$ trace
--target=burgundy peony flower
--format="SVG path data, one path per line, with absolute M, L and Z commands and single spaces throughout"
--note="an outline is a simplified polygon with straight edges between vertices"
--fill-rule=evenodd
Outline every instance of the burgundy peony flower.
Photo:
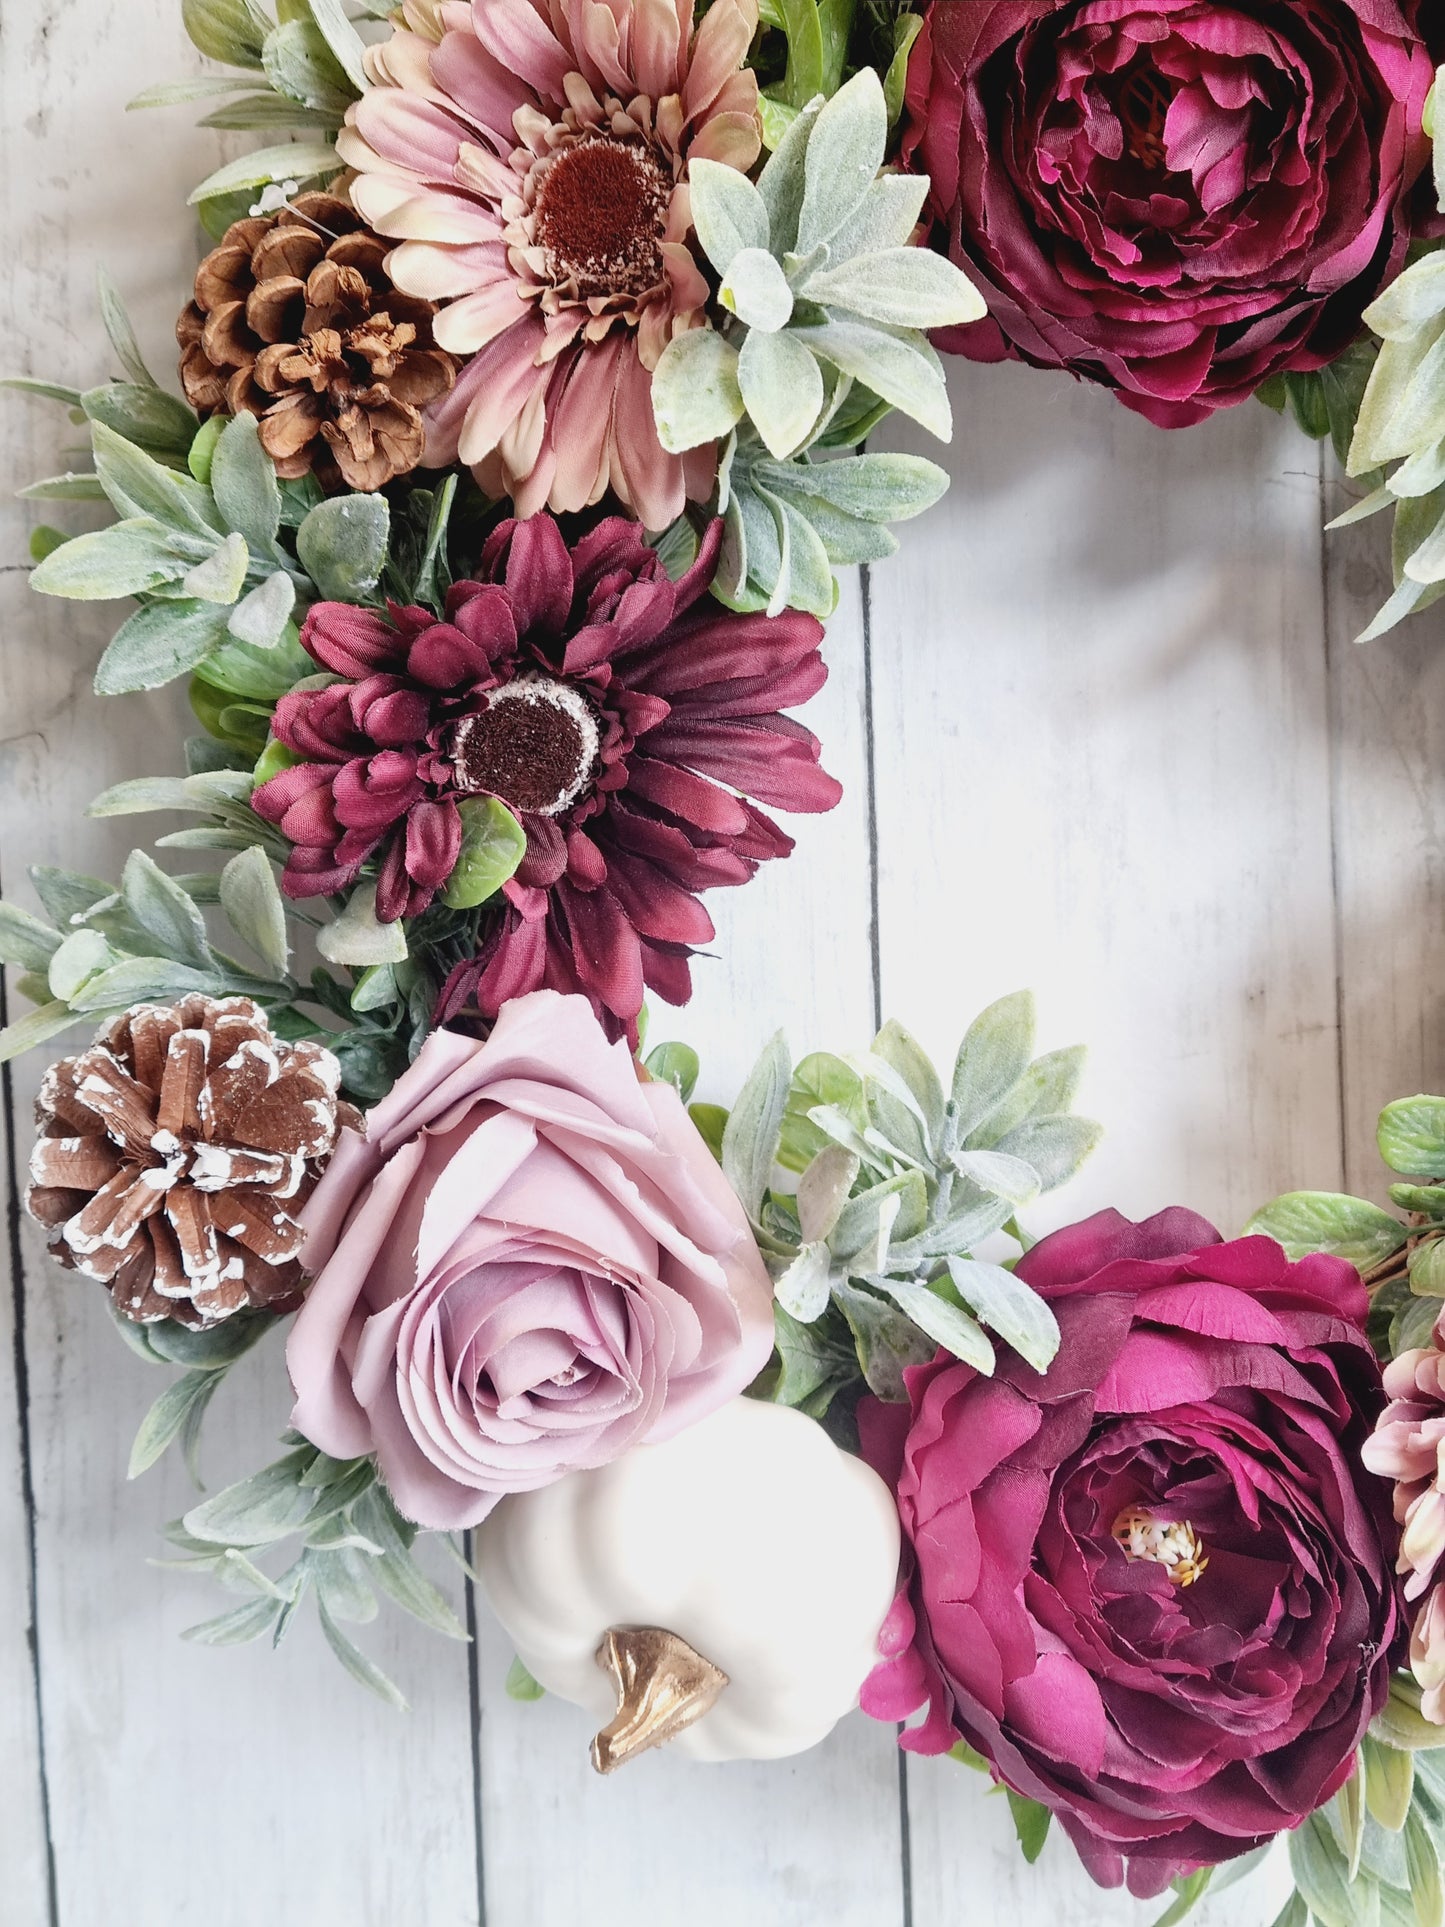
M 1055 1364 L 1042 1376 L 1005 1352 L 992 1380 L 946 1355 L 907 1373 L 909 1408 L 868 1403 L 859 1411 L 865 1454 L 895 1486 L 913 1567 L 881 1642 L 887 1657 L 865 1688 L 864 1709 L 887 1720 L 930 1709 L 904 1746 L 942 1752 L 960 1735 L 985 1754 L 1004 1783 L 1056 1810 L 1094 1878 L 1151 1895 L 1179 1873 L 1236 1856 L 1310 1813 L 1347 1779 L 1362 1732 L 1386 1696 L 1400 1617 L 1390 1572 L 1398 1543 L 1386 1487 L 1363 1470 L 1359 1451 L 1382 1404 L 1380 1370 L 1363 1331 L 1366 1293 L 1349 1264 L 1319 1255 L 1291 1265 L 1275 1242 L 1258 1236 L 1226 1243 L 1194 1213 L 1173 1209 L 1136 1225 L 1108 1211 L 1041 1241 L 1018 1271 L 1053 1307 L 1063 1338 Z
M 293 842 L 282 885 L 295 898 L 347 889 L 370 859 L 379 859 L 377 910 L 383 921 L 420 914 L 447 882 L 461 849 L 460 798 L 500 797 L 524 825 L 528 851 L 506 888 L 507 912 L 480 959 L 448 988 L 444 1017 L 475 996 L 489 1016 L 509 997 L 540 987 L 582 991 L 620 1027 L 636 1017 L 645 986 L 675 1003 L 689 996 L 688 951 L 714 934 L 697 892 L 747 881 L 763 859 L 787 855 L 793 843 L 750 799 L 794 811 L 828 810 L 841 788 L 819 768 L 817 738 L 779 711 L 810 698 L 825 681 L 819 622 L 795 610 L 775 618 L 732 613 L 703 595 L 715 569 L 722 523 L 711 525 L 694 566 L 674 584 L 633 521 L 606 519 L 569 550 L 551 515 L 502 524 L 483 548 L 480 580 L 454 584 L 442 620 L 422 608 L 390 606 L 388 614 L 329 602 L 314 607 L 301 634 L 308 652 L 342 681 L 288 694 L 275 711 L 274 734 L 304 760 L 257 788 L 252 805 Z
M 1362 310 L 1401 264 L 1408 238 L 1407 199 L 1429 156 L 1421 122 L 1433 64 L 1419 31 L 1416 0 L 1029 0 L 934 4 L 910 62 L 905 153 L 932 177 L 935 212 L 947 225 L 949 250 L 985 293 L 991 319 L 940 338 L 941 344 L 986 361 L 1011 354 L 1112 386 L 1126 404 L 1161 426 L 1186 426 L 1250 395 L 1271 373 L 1318 369 L 1358 334 Z

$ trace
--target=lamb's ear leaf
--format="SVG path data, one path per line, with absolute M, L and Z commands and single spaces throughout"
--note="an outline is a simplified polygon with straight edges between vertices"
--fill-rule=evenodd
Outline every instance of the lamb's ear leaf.
M 722 1143 L 723 1169 L 750 1218 L 756 1220 L 769 1184 L 778 1149 L 791 1075 L 791 1060 L 783 1031 L 778 1031 L 770 1041 L 746 1081 L 729 1116 Z

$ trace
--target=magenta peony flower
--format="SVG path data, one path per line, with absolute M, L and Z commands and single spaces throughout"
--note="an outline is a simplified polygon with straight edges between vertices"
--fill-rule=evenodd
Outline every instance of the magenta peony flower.
M 939 337 L 940 344 L 984 360 L 1013 354 L 1115 387 L 1121 400 L 1161 426 L 1186 426 L 1248 396 L 1272 373 L 1319 369 L 1358 334 L 1363 309 L 1402 263 L 1408 236 L 1406 201 L 1429 156 L 1421 118 L 1433 71 L 1412 0 L 1266 0 L 1249 6 L 1217 0 L 942 0 L 932 8 L 909 65 L 907 155 L 932 178 L 935 211 L 947 227 L 947 247 L 989 300 L 990 320 Z
M 1359 1465 L 1360 1448 L 1381 1405 L 1380 1371 L 1362 1329 L 1367 1297 L 1352 1266 L 1321 1255 L 1291 1265 L 1275 1242 L 1258 1236 L 1226 1243 L 1194 1213 L 1173 1209 L 1138 1225 L 1108 1211 L 1041 1241 L 1017 1268 L 1057 1315 L 1063 1343 L 1045 1376 L 1005 1352 L 991 1380 L 946 1355 L 906 1374 L 910 1405 L 859 1408 L 865 1455 L 895 1486 L 913 1567 L 881 1643 L 888 1656 L 864 1689 L 864 1710 L 891 1721 L 928 1705 L 927 1722 L 904 1735 L 905 1747 L 937 1753 L 961 1736 L 985 1754 L 1004 1783 L 1056 1810 L 1095 1880 L 1154 1894 L 1180 1873 L 1238 1855 L 1312 1811 L 1347 1779 L 1362 1732 L 1386 1696 L 1399 1615 L 1389 1570 L 1397 1543 L 1384 1488 Z
M 661 528 L 710 491 L 716 458 L 710 446 L 681 457 L 666 454 L 656 436 L 650 374 L 672 336 L 701 323 L 709 289 L 689 244 L 688 162 L 699 156 L 747 170 L 761 151 L 757 82 L 742 65 L 757 24 L 756 0 L 714 0 L 695 30 L 691 0 L 445 0 L 429 9 L 409 8 L 409 24 L 367 57 L 374 86 L 349 112 L 338 150 L 359 175 L 350 188 L 355 206 L 379 233 L 399 240 L 388 267 L 398 289 L 446 305 L 433 324 L 436 342 L 467 363 L 449 397 L 429 410 L 429 464 L 465 461 L 491 495 L 511 495 L 518 515 L 580 510 L 611 488 L 650 527 Z
M 301 632 L 308 652 L 343 681 L 286 695 L 275 710 L 274 734 L 304 760 L 256 789 L 252 806 L 293 842 L 282 885 L 295 898 L 344 890 L 374 856 L 381 860 L 376 905 L 383 921 L 420 914 L 449 879 L 460 849 L 459 799 L 478 794 L 500 797 L 525 827 L 528 852 L 505 889 L 508 911 L 482 957 L 449 988 L 443 1018 L 476 995 L 490 1016 L 510 997 L 544 986 L 585 992 L 619 1029 L 637 1016 L 645 986 L 674 1002 L 687 1001 L 689 949 L 714 935 L 698 891 L 748 881 L 762 859 L 787 855 L 793 843 L 749 798 L 797 812 L 831 809 L 842 791 L 819 767 L 817 738 L 779 711 L 810 698 L 824 683 L 820 624 L 808 614 L 738 615 L 703 597 L 717 561 L 722 523 L 714 522 L 689 573 L 673 584 L 636 523 L 608 518 L 568 550 L 555 521 L 547 514 L 497 528 L 481 554 L 481 580 L 454 584 L 443 621 L 422 609 L 391 606 L 389 616 L 344 604 L 317 604 Z
M 634 1444 L 668 1438 L 742 1392 L 772 1352 L 772 1288 L 741 1207 L 670 1085 L 639 1082 L 627 1047 L 608 1044 L 584 1000 L 542 992 L 507 1006 L 486 1043 L 437 1031 L 358 1134 L 345 1133 L 304 1214 L 303 1264 L 315 1277 L 287 1344 L 298 1431 L 324 1451 L 343 1458 L 372 1454 L 401 1511 L 424 1526 L 453 1530 L 477 1523 L 503 1493 L 540 1488 L 569 1471 L 608 1463 Z
M 1445 1725 L 1445 1588 L 1438 1577 L 1445 1546 L 1445 1357 L 1440 1348 L 1441 1332 L 1437 1322 L 1430 1347 L 1406 1351 L 1384 1368 L 1384 1388 L 1390 1399 L 1362 1453 L 1364 1464 L 1379 1476 L 1394 1481 L 1394 1515 L 1402 1531 L 1397 1571 L 1405 1576 L 1404 1595 L 1407 1602 L 1422 1601 L 1415 1611 L 1410 1647 L 1410 1666 L 1423 1690 L 1421 1709 L 1427 1719 Z

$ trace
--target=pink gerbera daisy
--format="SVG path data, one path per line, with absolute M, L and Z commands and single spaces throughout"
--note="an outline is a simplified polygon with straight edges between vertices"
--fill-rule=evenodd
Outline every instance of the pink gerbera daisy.
M 761 151 L 756 76 L 741 67 L 757 24 L 757 0 L 715 0 L 694 32 L 692 0 L 407 0 L 404 26 L 367 56 L 373 87 L 350 111 L 338 147 L 358 176 L 350 191 L 358 211 L 379 232 L 398 241 L 388 269 L 399 290 L 443 304 L 433 329 L 439 346 L 467 361 L 452 392 L 429 412 L 429 463 L 466 462 L 489 493 L 510 495 L 519 514 L 584 509 L 610 488 L 648 527 L 661 528 L 712 488 L 713 449 L 672 456 L 659 445 L 651 405 L 651 372 L 672 336 L 702 323 L 708 288 L 692 249 L 687 164 L 699 156 L 747 170 Z

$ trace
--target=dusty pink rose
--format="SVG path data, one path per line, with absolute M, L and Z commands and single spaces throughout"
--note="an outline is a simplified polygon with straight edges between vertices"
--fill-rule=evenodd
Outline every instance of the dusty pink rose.
M 1056 1811 L 1094 1879 L 1151 1896 L 1178 1874 L 1239 1855 L 1311 1813 L 1348 1778 L 1362 1734 L 1386 1696 L 1400 1619 L 1390 1569 L 1397 1545 L 1385 1488 L 1361 1466 L 1360 1449 L 1381 1406 L 1380 1370 L 1363 1329 L 1367 1295 L 1353 1266 L 1325 1255 L 1293 1262 L 1267 1237 L 1225 1241 L 1195 1213 L 1173 1209 L 1136 1225 L 1109 1211 L 1043 1239 L 1017 1268 L 1057 1315 L 1063 1343 L 1045 1375 L 1005 1352 L 992 1379 L 946 1355 L 906 1373 L 909 1408 L 864 1401 L 858 1416 L 866 1456 L 894 1484 L 913 1569 L 880 1642 L 888 1657 L 864 1687 L 863 1709 L 891 1721 L 927 1705 L 928 1719 L 903 1735 L 906 1748 L 938 1753 L 962 1736 L 987 1756 L 1002 1781 Z
M 605 1464 L 636 1443 L 669 1437 L 742 1391 L 767 1360 L 772 1346 L 771 1286 L 738 1203 L 670 1085 L 639 1082 L 626 1045 L 609 1045 L 585 999 L 542 990 L 507 1004 L 486 1043 L 439 1031 L 366 1122 L 366 1135 L 346 1134 L 305 1211 L 303 1263 L 315 1278 L 287 1346 L 298 1430 L 324 1451 L 343 1458 L 372 1454 L 401 1511 L 424 1526 L 453 1530 L 477 1523 L 504 1493 L 538 1488 L 572 1470 Z
M 1445 1354 L 1439 1348 L 1441 1333 L 1437 1323 L 1430 1347 L 1405 1351 L 1385 1368 L 1384 1387 L 1391 1400 L 1361 1454 L 1369 1470 L 1394 1482 L 1394 1513 L 1402 1532 L 1397 1571 L 1406 1577 L 1403 1589 L 1407 1602 L 1420 1601 L 1411 1633 L 1410 1663 L 1423 1692 L 1421 1709 L 1427 1719 L 1445 1725 L 1445 1587 L 1440 1582 L 1440 1565 L 1445 1543 Z
M 1408 198 L 1429 157 L 1421 117 L 1433 70 L 1426 39 L 1441 40 L 1438 0 L 1071 0 L 935 0 L 910 62 L 905 153 L 929 176 L 949 251 L 986 295 L 990 319 L 950 334 L 945 344 L 981 360 L 1011 354 L 1112 386 L 1125 403 L 1161 426 L 1184 426 L 1247 397 L 1272 373 L 1319 369 L 1358 334 L 1363 309 L 1402 263 L 1410 229 Z
M 350 188 L 354 204 L 377 232 L 400 241 L 387 266 L 398 289 L 444 304 L 434 323 L 435 340 L 467 363 L 444 403 L 428 410 L 428 463 L 467 462 L 489 493 L 511 495 L 522 518 L 542 507 L 571 512 L 596 502 L 609 486 L 648 527 L 662 528 L 712 487 L 714 448 L 670 456 L 658 442 L 651 402 L 651 373 L 673 334 L 701 324 L 709 288 L 692 250 L 687 165 L 701 157 L 747 170 L 761 149 L 757 81 L 743 65 L 757 22 L 756 0 L 715 0 L 695 27 L 693 0 L 454 0 L 423 8 L 412 0 L 404 26 L 367 57 L 374 86 L 349 112 L 338 150 L 359 175 Z

